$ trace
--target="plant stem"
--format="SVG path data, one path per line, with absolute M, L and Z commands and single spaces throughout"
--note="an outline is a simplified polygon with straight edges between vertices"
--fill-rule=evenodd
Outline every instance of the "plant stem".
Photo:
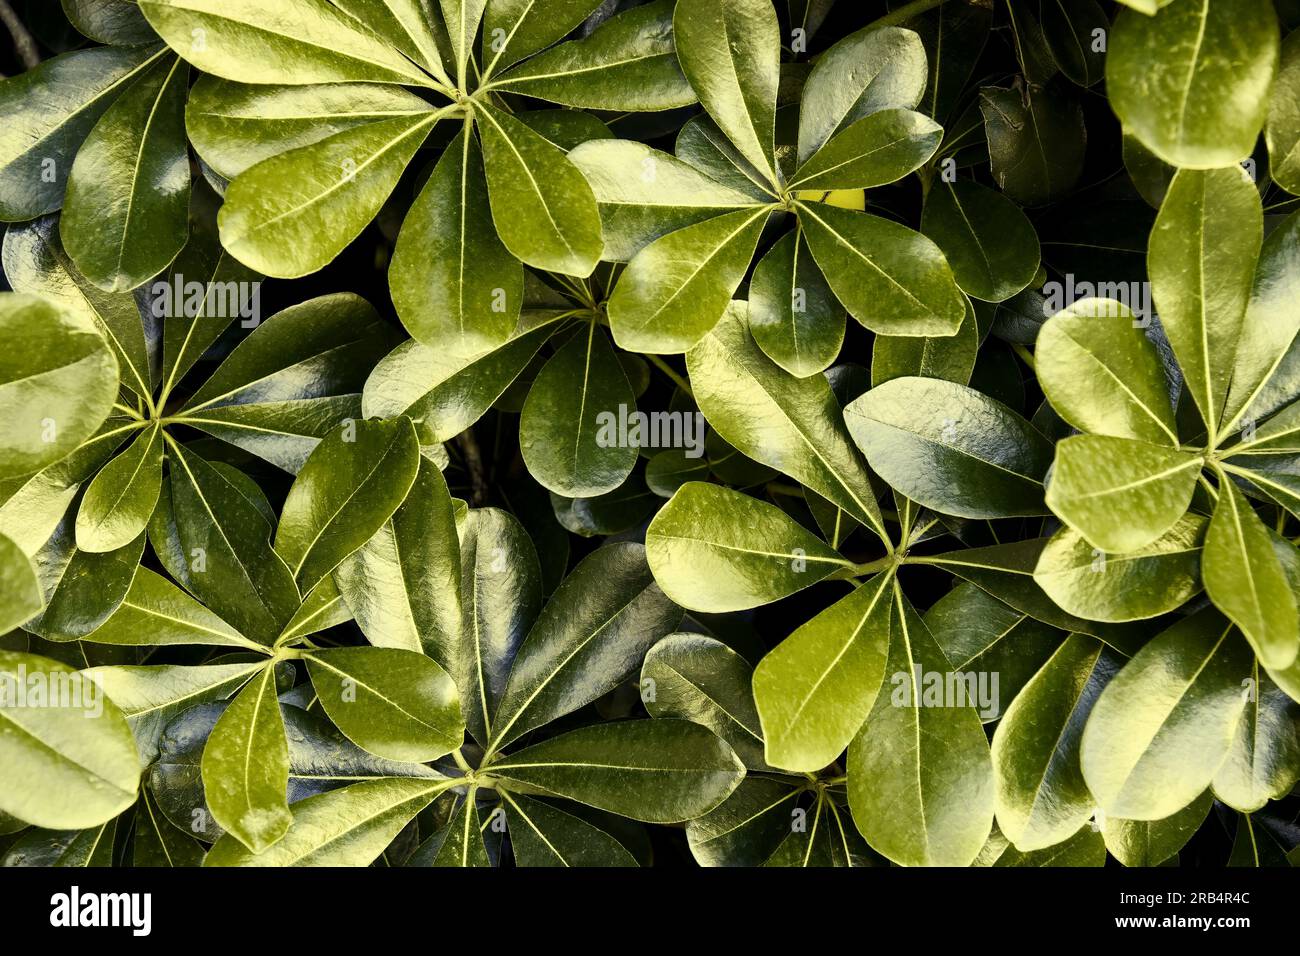
M 918 15 L 941 5 L 945 0 L 914 0 L 871 22 L 867 27 L 874 28 L 899 24 Z
M 471 772 L 472 768 L 459 749 L 456 749 L 451 755 L 459 768 L 467 773 Z
M 7 0 L 0 0 L 0 22 L 4 23 L 13 40 L 15 50 L 20 61 L 28 70 L 33 69 L 40 64 L 41 59 L 37 45 L 32 35 L 19 18 Z
M 1026 364 L 1032 371 L 1036 371 L 1035 360 L 1033 354 L 1025 345 L 1018 343 L 1012 343 L 1013 350 Z
M 693 393 L 688 382 L 659 356 L 652 354 L 643 355 L 648 361 L 662 372 L 671 380 L 688 396 L 693 397 Z

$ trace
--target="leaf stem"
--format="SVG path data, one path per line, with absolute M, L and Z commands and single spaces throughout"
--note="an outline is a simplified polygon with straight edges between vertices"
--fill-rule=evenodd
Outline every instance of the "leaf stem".
M 941 5 L 947 0 L 911 0 L 913 1 L 897 8 L 868 24 L 868 28 L 873 28 L 896 25 Z
M 33 69 L 40 65 L 41 58 L 37 44 L 31 33 L 14 11 L 8 0 L 0 0 L 0 22 L 4 23 L 13 40 L 15 50 L 20 61 L 27 70 Z
M 671 380 L 688 396 L 693 398 L 693 392 L 688 382 L 666 362 L 656 354 L 644 354 L 645 358 Z
M 473 769 L 464 756 L 458 747 L 451 755 L 459 768 L 466 773 L 471 773 Z
M 1018 343 L 1012 343 L 1012 349 L 1025 363 L 1031 370 L 1036 372 L 1036 366 L 1034 356 L 1025 345 Z

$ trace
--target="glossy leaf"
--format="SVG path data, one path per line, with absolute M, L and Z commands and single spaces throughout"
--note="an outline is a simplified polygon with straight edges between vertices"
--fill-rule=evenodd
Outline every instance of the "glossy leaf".
M 771 603 L 853 565 L 778 508 L 738 492 L 705 482 L 689 482 L 683 486 L 656 516 L 646 531 L 646 551 L 651 569 L 669 597 L 686 608 L 712 612 L 739 610 Z
M 754 696 L 761 719 L 768 763 L 788 770 L 814 772 L 831 763 L 844 751 L 869 715 L 884 677 L 891 636 L 892 574 L 880 573 L 794 631 L 762 660 L 754 672 Z
M 362 748 L 384 758 L 418 763 L 435 759 L 461 746 L 465 729 L 456 687 L 444 669 L 420 652 L 393 648 L 344 647 L 310 652 L 306 657 L 307 669 L 322 707 L 339 729 Z
M 906 377 L 886 382 L 850 404 L 844 411 L 849 430 L 877 474 L 912 500 L 943 513 L 977 519 L 1042 513 L 1042 481 L 1050 460 L 1050 443 L 1027 422 L 1004 406 L 973 389 L 943 380 Z
M 207 805 L 216 822 L 234 838 L 256 854 L 277 843 L 288 831 L 293 821 L 285 796 L 289 770 L 288 748 L 276 693 L 274 668 L 266 665 L 234 699 L 213 728 L 202 758 L 202 773 Z
M 34 826 L 65 830 L 95 827 L 115 817 L 135 801 L 140 775 L 139 759 L 130 729 L 120 710 L 89 680 L 63 664 L 35 655 L 0 650 L 0 684 L 5 692 L 0 701 L 0 754 L 7 771 L 0 783 L 0 810 Z M 36 790 L 28 784 L 33 780 L 46 781 L 49 789 Z
M 573 799 L 604 810 L 648 822 L 679 822 L 701 816 L 723 801 L 744 778 L 744 766 L 727 745 L 707 729 L 689 721 L 662 719 L 604 724 L 572 731 L 517 752 L 491 766 L 509 790 Z
M 419 451 L 414 430 L 409 420 L 398 419 L 390 423 L 370 422 L 345 423 L 324 439 L 304 465 L 286 500 L 275 538 L 275 551 L 284 559 L 304 592 L 367 542 L 384 525 L 402 503 L 415 480 L 419 466 Z
M 1228 753 L 1245 704 L 1241 683 L 1250 675 L 1249 647 L 1218 613 L 1208 608 L 1176 624 L 1153 639 L 1121 670 L 1097 699 L 1081 740 L 1082 770 L 1089 789 L 1107 815 L 1137 820 L 1161 820 L 1192 802 L 1209 784 Z
M 1145 11 L 1153 16 L 1122 10 L 1112 29 L 1106 64 L 1107 86 L 1113 107 L 1127 130 L 1139 138 L 1148 149 L 1173 165 L 1198 169 L 1229 166 L 1251 154 L 1267 111 L 1269 93 L 1278 65 L 1278 27 L 1269 5 L 1259 0 L 1194 0 Z

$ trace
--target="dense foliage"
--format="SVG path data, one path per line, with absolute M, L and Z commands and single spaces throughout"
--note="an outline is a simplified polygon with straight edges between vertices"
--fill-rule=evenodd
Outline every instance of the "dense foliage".
M 1300 860 L 1300 67 L 1300 2 L 1282 0 L 919 0 L 890 9 L 879 0 L 68 0 L 0 3 L 15 44 L 0 90 L 0 218 L 4 223 L 0 366 L 0 855 L 6 865 L 1000 865 L 1286 865 Z

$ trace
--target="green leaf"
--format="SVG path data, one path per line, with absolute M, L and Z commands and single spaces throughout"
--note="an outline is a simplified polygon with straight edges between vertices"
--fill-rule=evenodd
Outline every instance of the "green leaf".
M 367 866 L 377 858 L 404 827 L 440 793 L 458 781 L 451 780 L 384 778 L 364 781 L 303 800 L 293 807 L 293 825 L 279 842 L 259 853 L 248 850 L 232 835 L 222 836 L 205 857 L 203 866 Z
M 690 350 L 719 322 L 749 266 L 771 209 L 750 207 L 697 222 L 663 236 L 638 251 L 622 274 L 608 304 L 611 330 L 618 345 L 625 350 L 656 353 L 678 353 Z
M 125 546 L 138 537 L 146 528 L 159 496 L 162 480 L 163 442 L 161 426 L 151 425 L 138 435 L 127 450 L 107 464 L 89 485 L 77 514 L 76 537 L 78 547 L 85 551 L 106 552 Z
M 966 302 L 939 247 L 924 235 L 883 218 L 828 205 L 797 202 L 799 220 L 815 259 L 837 297 L 857 320 L 873 331 L 886 334 L 947 336 L 955 333 L 966 313 Z
M 431 865 L 435 867 L 487 867 L 491 866 L 484 840 L 476 804 L 477 789 L 471 786 L 448 822 L 445 835 Z
M 779 23 L 772 5 L 764 0 L 678 0 L 673 17 L 673 34 L 682 68 L 704 108 L 748 162 L 771 181 L 775 181 L 774 144 L 780 49 Z
M 362 410 L 366 417 L 396 418 L 403 415 L 414 420 L 422 446 L 449 441 L 479 420 L 526 368 L 556 330 L 556 323 L 574 315 L 572 311 L 524 310 L 513 336 L 504 344 L 486 352 L 465 355 L 445 348 L 424 346 L 414 341 L 403 342 L 376 364 L 365 383 Z
M 880 477 L 913 501 L 940 512 L 970 518 L 991 518 L 1044 513 L 1042 480 L 1050 463 L 1051 444 L 1029 423 L 1007 407 L 972 388 L 937 379 L 906 377 L 887 381 L 846 406 L 845 418 L 850 434 Z
M 106 621 L 83 638 L 89 642 L 125 646 L 199 645 L 238 648 L 242 650 L 263 650 L 263 646 L 245 637 L 223 620 L 164 577 L 145 567 L 139 567 L 121 604 Z
M 1106 846 L 1102 836 L 1091 824 L 1080 828 L 1070 839 L 1043 850 L 1021 853 L 1013 847 L 1007 848 L 992 865 L 1000 867 L 1100 867 L 1106 864 Z
M 1295 352 L 1295 343 L 1300 330 L 1300 308 L 1295 308 L 1300 282 L 1300 214 L 1292 214 L 1270 232 L 1262 247 L 1248 304 L 1246 321 L 1242 325 L 1224 420 L 1230 426 L 1239 426 L 1243 415 L 1259 419 L 1292 401 L 1296 395 L 1295 376 L 1284 371 Z M 1223 434 L 1231 433 L 1226 426 Z
M 747 776 L 725 801 L 703 816 L 689 822 L 686 829 L 691 853 L 699 864 L 706 867 L 762 865 L 791 831 L 792 815 L 801 790 L 790 782 L 769 777 Z
M 5 451 L 0 461 L 0 478 L 30 474 L 66 456 L 97 431 L 111 410 L 118 388 L 117 363 L 104 338 L 89 320 L 34 295 L 0 293 L 0 335 L 7 344 L 0 366 L 0 442 Z
M 62 0 L 62 7 L 69 20 L 77 30 L 86 36 L 103 43 L 130 45 L 149 42 L 155 39 L 155 34 L 143 16 L 135 0 Z
M 1128 439 L 1093 435 L 1078 435 L 1059 442 L 1046 500 L 1052 511 L 1093 545 L 1106 552 L 1123 554 L 1143 548 L 1167 532 L 1187 511 L 1204 461 L 1199 454 Z
M 1143 821 L 1103 817 L 1101 829 L 1108 851 L 1126 867 L 1157 867 L 1169 862 L 1197 831 L 1205 820 L 1214 802 L 1211 792 L 1207 791 L 1203 795 L 1175 814 L 1158 821 Z
M 749 295 L 749 328 L 759 346 L 775 362 L 791 374 L 801 378 L 819 373 L 832 364 L 840 352 L 845 336 L 845 313 L 813 258 L 804 237 L 798 231 L 784 234 L 763 257 L 751 277 Z
M 975 366 L 980 344 L 980 331 L 974 307 L 967 301 L 967 314 L 956 333 L 950 336 L 924 337 L 897 335 L 876 335 L 873 344 L 871 362 L 871 383 L 873 387 L 893 379 L 910 376 L 945 379 L 964 386 L 969 383 Z
M 53 868 L 88 867 L 104 868 L 113 865 L 118 819 L 112 819 L 101 825 L 81 830 L 51 830 L 33 829 L 21 835 L 0 861 L 0 866 L 49 867 Z
M 1269 801 L 1283 799 L 1300 779 L 1300 736 L 1297 732 L 1297 719 L 1300 715 L 1300 704 L 1287 695 L 1266 673 L 1260 674 L 1257 664 L 1252 675 L 1253 684 L 1244 688 L 1246 700 L 1243 716 L 1237 726 L 1229 753 L 1213 778 L 1214 796 L 1246 814 L 1262 809 Z
M 25 629 L 49 640 L 64 642 L 82 638 L 102 624 L 122 603 L 137 571 L 142 553 L 145 535 L 141 534 L 133 541 L 111 552 L 93 553 L 81 550 L 75 544 L 74 509 L 70 509 L 52 536 L 33 557 L 45 596 L 45 608 L 41 615 L 25 623 Z
M 190 140 L 203 160 L 224 178 L 233 179 L 260 162 L 278 154 L 320 142 L 340 132 L 384 120 L 427 115 L 429 103 L 408 90 L 388 85 L 354 83 L 299 86 L 276 86 L 236 83 L 205 74 L 192 86 L 185 110 L 185 121 Z
M 584 330 L 580 328 L 545 364 L 529 390 L 519 422 L 520 451 L 532 477 L 549 490 L 570 498 L 593 497 L 616 489 L 626 480 L 638 460 L 637 442 L 619 442 L 618 423 L 636 410 L 636 399 L 626 375 L 594 314 Z
M 1120 667 L 1122 662 L 1099 641 L 1077 633 L 1069 637 L 1018 694 L 996 727 L 992 740 L 997 825 L 1022 853 L 1046 848 L 1062 842 L 1084 825 L 1093 814 L 1094 802 L 1084 780 L 1079 760 L 1079 748 L 1084 724 L 1099 694 Z
M 189 68 L 173 55 L 157 61 L 132 82 L 98 122 L 77 153 L 70 175 L 60 228 L 66 250 L 81 272 L 99 287 L 111 292 L 126 291 L 140 286 L 167 267 L 182 249 L 189 235 L 190 172 L 185 140 L 184 114 Z
M 350 16 L 359 24 L 373 31 L 444 84 L 452 85 L 443 67 L 443 47 L 451 41 L 443 24 L 439 24 L 424 0 L 381 0 L 380 4 L 368 0 L 331 0 L 334 4 Z
M 461 552 L 450 495 L 442 474 L 429 462 L 421 458 L 415 480 L 401 505 L 362 547 L 342 561 L 332 574 L 340 595 L 370 643 L 378 647 L 423 651 L 454 675 L 462 631 Z
M 151 25 L 174 50 L 203 72 L 242 82 L 299 84 L 365 82 L 431 86 L 430 77 L 363 24 L 327 0 L 140 0 L 140 7 Z
M 744 207 L 755 206 L 754 197 L 715 180 L 681 159 L 634 141 L 607 139 L 585 142 L 568 153 L 569 160 L 581 170 L 594 191 L 601 216 L 605 244 L 602 259 L 627 262 L 652 241 L 687 226 Z
M 1055 85 L 1027 89 L 983 87 L 980 91 L 979 106 L 984 122 L 993 179 L 1008 197 L 1021 204 L 1036 205 L 1058 198 L 1073 187 L 1083 171 L 1086 136 L 1083 109 L 1073 96 Z
M 1092 86 L 1101 80 L 1104 74 L 1105 48 L 1097 49 L 1097 31 L 1109 32 L 1111 21 L 1096 0 L 1049 0 L 1041 5 L 1042 25 L 1045 39 L 1058 66 L 1072 82 L 1085 87 Z
M 282 839 L 294 821 L 285 797 L 289 771 L 288 745 L 276 695 L 275 667 L 267 666 L 242 689 L 216 723 L 202 755 L 202 776 L 208 809 L 218 824 L 253 853 L 261 853 Z
M 937 150 L 943 135 L 942 127 L 923 114 L 905 109 L 889 109 L 873 113 L 855 122 L 831 139 L 796 170 L 788 188 L 804 191 L 869 188 L 898 181 L 924 165 Z
M 1187 387 L 1212 435 L 1218 428 L 1241 335 L 1256 262 L 1263 235 L 1262 213 L 1257 188 L 1243 169 L 1234 167 L 1208 171 L 1180 170 L 1173 178 L 1152 231 L 1148 256 L 1153 298 L 1163 327 L 1181 367 Z
M 297 278 L 317 271 L 336 258 L 369 224 L 396 187 L 402 174 L 441 114 L 430 110 L 347 128 L 317 142 L 273 155 L 242 172 L 228 189 L 219 217 L 222 245 L 241 262 L 267 275 L 279 278 Z
M 160 517 L 168 513 L 174 521 L 178 563 L 167 564 L 168 571 L 237 631 L 262 643 L 271 643 L 301 604 L 293 573 L 270 545 L 271 530 L 261 512 L 224 473 L 192 453 L 176 447 L 169 478 L 170 502 L 157 511 L 149 533 L 158 552 L 161 532 Z
M 725 740 L 750 769 L 761 770 L 766 768 L 763 756 L 763 739 L 751 684 L 753 669 L 745 659 L 721 641 L 701 635 L 683 632 L 666 636 L 649 649 L 642 666 L 640 685 L 645 708 L 654 718 L 682 718 L 703 725 Z
M 135 867 L 201 867 L 204 854 L 203 846 L 191 836 L 175 827 L 163 815 L 148 787 L 142 788 L 141 801 L 137 805 L 132 862 Z
M 516 327 L 523 296 L 523 269 L 497 238 L 491 215 L 481 153 L 468 122 L 448 146 L 406 218 L 395 249 L 388 277 L 393 300 L 405 327 L 418 340 L 430 346 L 468 353 L 486 351 L 504 343 Z
M 798 161 L 804 164 L 835 135 L 864 117 L 883 110 L 916 108 L 927 86 L 928 70 L 926 54 L 920 37 L 912 30 L 888 26 L 860 30 L 839 41 L 816 59 L 803 89 L 799 116 Z
M 1001 718 L 1020 691 L 1059 647 L 1065 637 L 1060 630 L 1010 606 L 970 583 L 960 583 L 933 604 L 922 618 L 956 672 L 999 675 L 996 686 L 989 686 L 975 703 L 982 722 L 986 725 Z
M 472 49 L 488 0 L 438 0 L 456 67 L 455 80 L 463 88 L 469 78 L 468 63 L 473 54 Z
M 994 780 L 988 744 L 975 709 L 958 701 L 945 703 L 943 689 L 951 666 L 919 617 L 895 583 L 887 686 L 883 686 L 869 717 L 849 748 L 849 799 L 854 821 L 871 847 L 899 865 L 969 865 L 976 858 L 992 827 L 994 807 Z
M 1268 109 L 1268 97 L 1278 65 L 1278 24 L 1271 4 L 1261 0 L 1188 0 L 1145 12 L 1121 11 L 1110 31 L 1105 73 L 1111 104 L 1126 129 L 1155 154 L 1173 165 L 1198 169 L 1229 166 L 1251 155 Z
M 49 217 L 21 226 L 11 226 L 5 236 L 3 265 L 7 277 L 16 290 L 45 298 L 94 325 L 107 340 L 117 358 L 123 385 L 144 402 L 152 395 L 154 381 L 142 319 L 142 312 L 134 296 L 127 293 L 105 293 L 78 272 L 61 246 L 58 217 Z
M 646 531 L 647 558 L 658 582 L 675 602 L 690 609 L 715 613 L 745 609 L 771 603 L 854 566 L 777 507 L 728 488 L 703 482 L 689 482 L 659 511 Z
M 724 318 L 687 356 L 687 366 L 701 412 L 726 441 L 750 458 L 784 472 L 838 506 L 872 529 L 883 540 L 888 540 L 864 460 L 843 428 L 838 402 L 822 375 L 799 379 L 788 374 L 764 355 L 746 331 L 744 305 L 733 304 Z
M 502 798 L 508 808 L 506 812 L 516 865 L 522 867 L 633 867 L 638 865 L 635 857 L 612 836 L 593 824 L 541 801 L 503 793 Z
M 155 47 L 99 47 L 59 55 L 24 73 L 0 83 L 0 113 L 8 119 L 0 136 L 0 220 L 21 222 L 56 211 L 62 206 L 74 155 L 93 127 L 127 86 L 164 53 Z
M 91 681 L 59 662 L 28 654 L 0 650 L 0 759 L 7 771 L 0 781 L 0 811 L 35 826 L 56 829 L 80 829 L 97 826 L 113 818 L 135 802 L 141 770 L 135 743 L 121 710 Z
M 1139 651 L 1102 692 L 1089 717 L 1081 743 L 1082 767 L 1087 786 L 1107 816 L 1136 820 L 1161 820 L 1186 807 L 1207 788 L 1229 751 L 1245 704 L 1242 682 L 1251 675 L 1249 647 L 1222 616 L 1208 607 L 1165 630 Z
M 658 719 L 607 723 L 571 731 L 532 746 L 492 764 L 492 776 L 499 778 L 508 790 L 571 799 L 607 811 L 646 822 L 665 823 L 686 821 L 699 817 L 721 803 L 744 778 L 744 765 L 726 743 L 702 726 L 683 720 Z
M 446 651 L 462 694 L 469 730 L 480 743 L 488 744 L 491 724 L 506 688 L 514 660 L 542 606 L 543 580 L 536 550 L 522 525 L 510 514 L 495 508 L 473 509 L 466 518 L 461 541 L 462 574 L 460 588 L 465 607 L 465 639 Z
M 169 722 L 178 715 L 193 706 L 227 698 L 265 667 L 265 660 L 252 663 L 189 665 L 102 666 L 89 668 L 81 673 L 97 684 L 121 710 L 134 734 L 142 764 L 148 765 L 158 758 L 160 740 Z
M 941 180 L 932 186 L 926 198 L 920 230 L 938 245 L 951 267 L 958 285 L 968 294 L 985 301 L 999 302 L 1009 298 L 1028 286 L 1037 273 L 1040 263 L 1040 246 L 1033 225 L 1020 209 L 1002 194 L 967 179 L 951 183 Z
M 762 723 L 768 764 L 793 771 L 814 772 L 835 761 L 856 735 L 871 710 L 883 679 L 890 643 L 893 574 L 882 572 L 802 625 L 763 658 L 754 672 L 754 697 Z
M 1279 70 L 1272 90 L 1264 132 L 1269 158 L 1269 173 L 1274 182 L 1293 195 L 1300 194 L 1300 99 L 1300 35 L 1293 30 L 1282 43 Z
M 1201 590 L 1199 570 L 1202 538 L 1207 521 L 1198 515 L 1188 514 L 1179 519 L 1167 533 L 1143 548 L 1121 555 L 1110 555 L 1091 546 L 1079 533 L 1066 529 L 1055 535 L 1043 550 L 1033 573 L 1035 582 L 1065 611 L 1089 620 L 1119 622 L 1151 618 L 1175 609 Z
M 488 0 L 483 19 L 483 35 L 489 41 L 485 45 L 492 54 L 483 56 L 489 73 L 496 72 L 545 49 L 568 35 L 600 6 L 598 0 L 495 0 Z
M 1083 299 L 1054 314 L 1040 329 L 1034 353 L 1035 367 L 1041 387 L 1057 413 L 1069 423 L 1084 432 L 1174 446 L 1178 441 L 1164 367 L 1154 342 L 1146 337 L 1127 306 L 1108 299 Z
M 420 652 L 391 648 L 369 647 L 346 647 L 311 651 L 305 655 L 307 669 L 322 707 L 339 729 L 363 749 L 387 759 L 421 763 L 435 759 L 461 746 L 465 726 L 455 683 L 441 666 Z
M 1217 607 L 1238 627 L 1254 649 L 1261 663 L 1271 669 L 1283 670 L 1295 662 L 1300 647 L 1300 621 L 1294 589 L 1274 548 L 1268 529 L 1230 478 L 1221 472 L 1218 497 L 1205 537 L 1202 568 L 1206 592 Z
M 601 256 L 602 246 L 600 219 L 593 192 L 580 171 L 568 160 L 563 151 L 511 115 L 479 102 L 474 109 L 482 145 L 492 215 L 502 242 L 515 257 L 536 268 L 583 277 L 590 274 Z
M 342 424 L 323 440 L 304 465 L 286 499 L 275 539 L 275 551 L 284 559 L 304 592 L 365 544 L 384 525 L 402 503 L 415 480 L 421 457 L 413 425 L 406 418 L 385 422 L 362 421 Z
M 662 111 L 696 103 L 696 96 L 681 69 L 674 51 L 672 21 L 674 4 L 669 0 L 659 0 L 621 12 L 605 21 L 587 36 L 557 46 L 506 72 L 491 83 L 492 88 L 520 94 L 575 108 L 626 111 Z M 594 5 L 588 0 L 583 5 L 589 8 Z
M 557 589 L 519 649 L 491 726 L 490 751 L 495 751 L 524 734 L 572 712 L 606 694 L 636 672 L 646 651 L 661 637 L 677 628 L 682 613 L 655 583 L 642 545 L 622 541 L 601 548 L 584 559 Z
M 36 567 L 31 560 L 11 538 L 0 533 L 0 593 L 5 594 L 5 606 L 0 615 L 0 633 L 6 633 L 40 613 L 44 606 L 44 598 Z

